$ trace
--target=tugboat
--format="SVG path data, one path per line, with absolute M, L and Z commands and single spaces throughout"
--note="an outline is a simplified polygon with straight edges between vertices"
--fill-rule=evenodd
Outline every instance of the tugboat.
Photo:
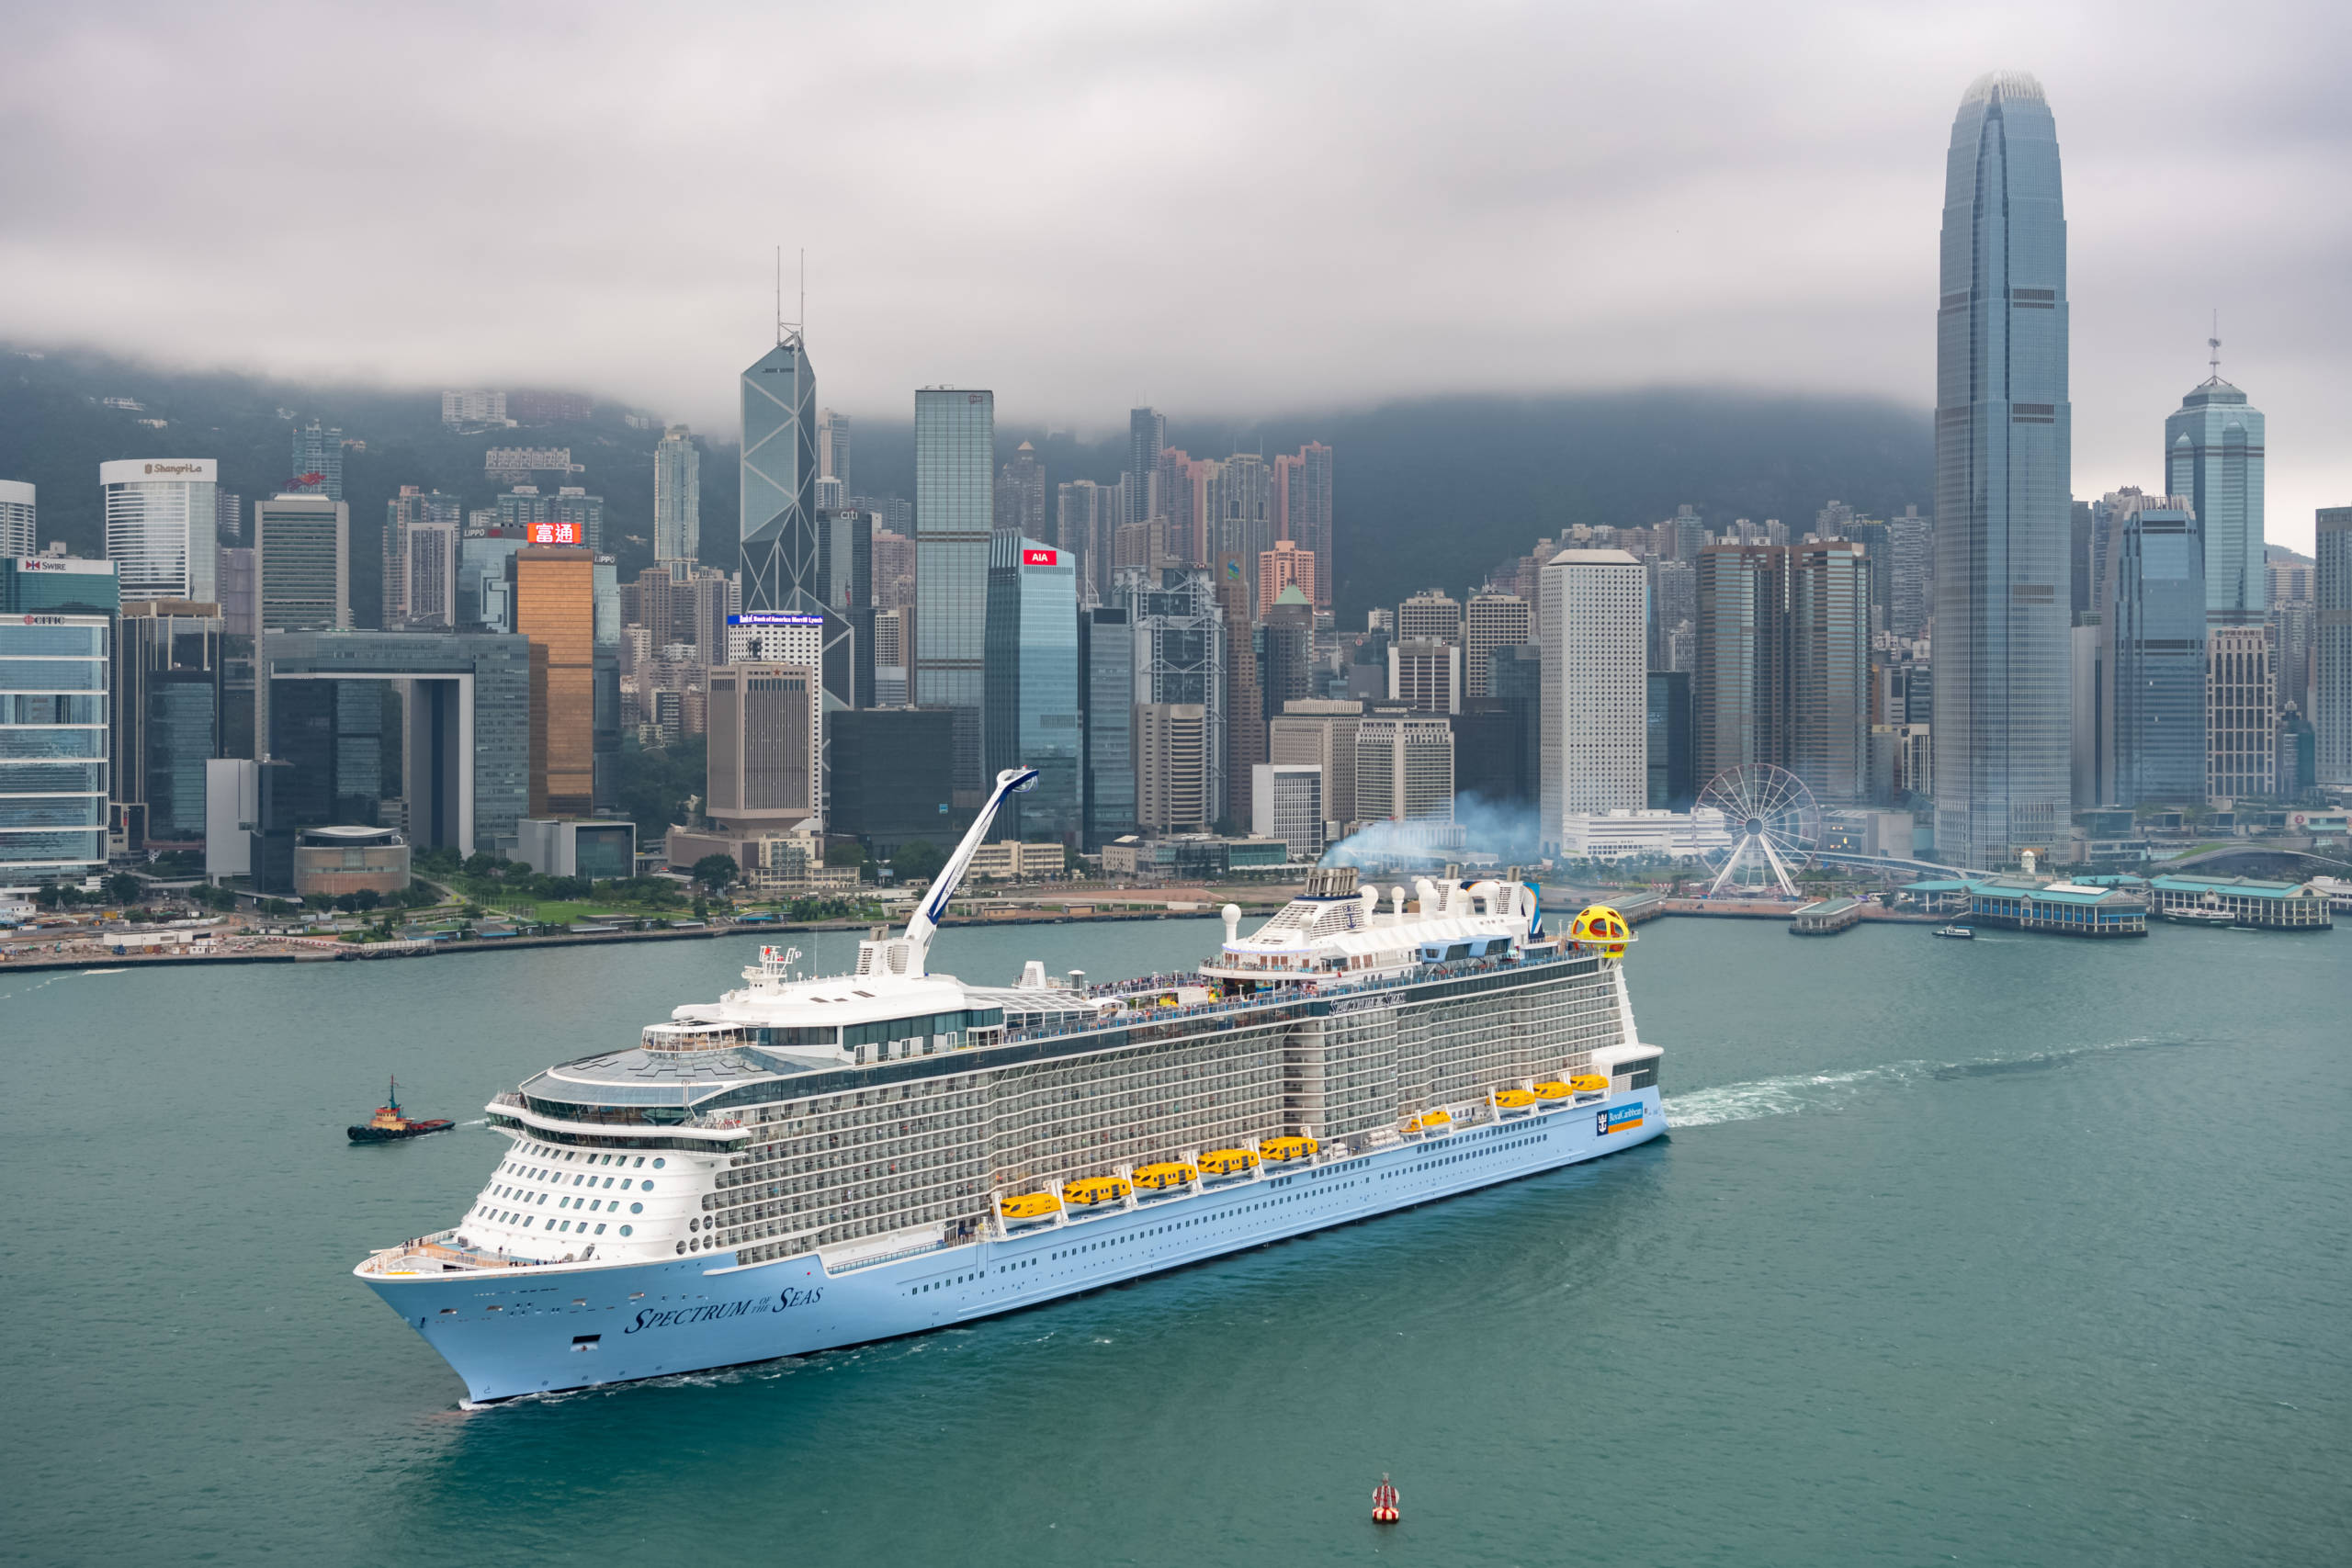
M 404 1116 L 397 1099 L 397 1081 L 395 1077 L 390 1082 L 387 1104 L 378 1108 L 368 1122 L 348 1126 L 347 1134 L 353 1143 L 378 1143 L 413 1138 L 450 1129 L 456 1124 L 450 1119 L 411 1120 Z

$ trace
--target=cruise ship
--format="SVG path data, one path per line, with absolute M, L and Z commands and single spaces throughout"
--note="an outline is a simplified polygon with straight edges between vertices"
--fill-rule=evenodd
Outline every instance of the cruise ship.
M 636 1040 L 545 1070 L 486 1107 L 509 1146 L 458 1224 L 370 1254 L 354 1272 L 448 1361 L 473 1404 L 791 1357 L 969 1321 L 1607 1155 L 1662 1134 L 1657 1047 L 1639 1042 L 1622 962 L 1632 935 L 1617 912 L 1597 905 L 1547 935 L 1537 887 L 1521 877 L 1429 879 L 1382 890 L 1344 867 L 1311 871 L 1305 891 L 1247 937 L 1228 904 L 1223 942 L 1194 972 L 1100 986 L 1029 963 L 1015 985 L 980 986 L 929 971 L 927 951 L 957 883 L 1002 802 L 1037 775 L 1010 769 L 899 935 L 875 929 L 848 976 L 802 977 L 792 952 L 764 947 L 738 988 L 644 1027 Z

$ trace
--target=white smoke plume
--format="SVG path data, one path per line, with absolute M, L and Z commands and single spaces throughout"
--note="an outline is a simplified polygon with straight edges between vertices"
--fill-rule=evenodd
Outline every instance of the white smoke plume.
M 1476 795 L 1456 796 L 1453 823 L 1427 819 L 1375 821 L 1327 848 L 1320 863 L 1327 866 L 1379 866 L 1406 863 L 1425 863 L 1435 865 L 1487 856 L 1500 862 L 1534 861 L 1540 845 L 1540 819 L 1534 807 L 1523 801 L 1489 801 Z

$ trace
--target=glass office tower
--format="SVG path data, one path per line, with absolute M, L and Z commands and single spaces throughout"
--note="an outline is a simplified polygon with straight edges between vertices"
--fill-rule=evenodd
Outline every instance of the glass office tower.
M 2145 804 L 2195 805 L 2206 798 L 2206 592 L 2203 564 L 2206 554 L 2198 521 L 2178 497 L 2131 497 L 2110 536 L 2101 626 L 2099 804 L 2131 807 Z
M 2265 418 L 2241 390 L 2222 378 L 2216 374 L 2185 397 L 2181 408 L 2165 420 L 2166 491 L 2189 502 L 2203 536 L 2206 599 L 2209 620 L 2214 625 L 2254 626 L 2266 621 L 2267 578 L 2264 551 Z
M 0 624 L 0 885 L 83 876 L 104 871 L 107 855 L 109 623 L 107 614 L 26 613 Z
M 1090 853 L 1114 839 L 1136 831 L 1136 783 L 1133 735 L 1135 641 L 1129 611 L 1125 606 L 1093 606 L 1080 612 L 1080 706 L 1082 721 L 1081 806 L 1083 846 Z
M 991 540 L 986 634 L 986 710 L 984 730 L 988 773 L 1025 765 L 1039 771 L 1035 788 L 1010 798 L 1000 811 L 995 831 L 999 839 L 1037 840 L 1050 838 L 1075 845 L 1080 833 L 1080 710 L 1076 558 L 1070 552 L 1007 532 Z
M 759 612 L 793 612 L 802 607 L 791 602 L 797 592 L 814 595 L 818 557 L 814 488 L 817 473 L 813 373 L 799 334 L 794 331 L 741 374 L 740 384 L 742 438 L 740 470 L 740 536 L 743 609 Z
M 2070 430 L 2064 229 L 2055 125 L 2038 81 L 2020 72 L 1982 76 L 1963 97 L 1949 147 L 1938 320 L 1935 692 L 1934 760 L 1938 858 L 1970 869 L 2005 864 L 2020 847 L 2050 848 L 2066 829 L 2070 799 Z
M 956 788 L 982 789 L 985 746 L 981 734 L 989 541 L 993 519 L 993 392 L 985 389 L 921 389 L 915 394 L 916 491 L 916 640 L 911 698 L 916 705 L 967 710 L 973 718 L 958 728 Z

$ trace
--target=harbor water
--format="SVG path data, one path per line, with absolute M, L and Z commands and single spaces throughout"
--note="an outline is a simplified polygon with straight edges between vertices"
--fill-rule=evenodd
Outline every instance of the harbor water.
M 7 1283 L 7 1419 L 0 1427 L 0 1562 L 910 1564 L 2317 1563 L 2343 1562 L 2352 1533 L 2352 932 L 2284 935 L 2170 928 L 2116 943 L 1989 932 L 1966 944 L 1879 923 L 1807 942 L 1765 922 L 1659 919 L 1628 960 L 1643 1035 L 1662 1045 L 1671 1137 L 1601 1161 L 961 1328 L 789 1361 L 466 1411 L 448 1368 L 348 1273 L 367 1249 L 454 1223 L 504 1146 L 480 1121 L 488 1096 L 733 983 L 752 940 L 345 964 L 0 976 L 0 1258 Z M 1220 932 L 1206 920 L 944 931 L 934 967 L 1001 984 L 1030 956 L 1101 980 L 1193 963 Z M 401 1145 L 347 1145 L 393 1071 L 411 1115 L 458 1117 L 458 1131 Z M 1402 1524 L 1371 1523 L 1371 1489 L 1386 1472 L 1402 1491 Z M 793 938 L 838 968 L 854 937 Z

